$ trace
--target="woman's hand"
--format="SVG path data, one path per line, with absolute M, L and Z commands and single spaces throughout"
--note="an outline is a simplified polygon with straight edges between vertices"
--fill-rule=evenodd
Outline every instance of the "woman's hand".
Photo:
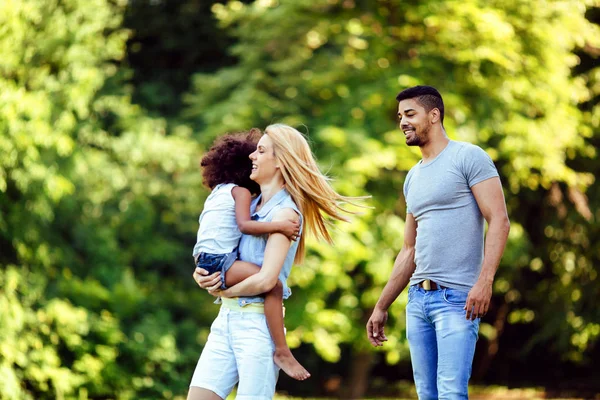
M 194 270 L 193 277 L 196 283 L 202 288 L 206 290 L 211 294 L 218 297 L 218 294 L 214 294 L 221 288 L 221 283 L 220 272 L 216 272 L 208 276 L 208 271 L 198 267 Z

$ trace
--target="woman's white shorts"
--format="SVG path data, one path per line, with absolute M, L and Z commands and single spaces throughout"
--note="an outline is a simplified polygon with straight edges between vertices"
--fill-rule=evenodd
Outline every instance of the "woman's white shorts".
M 279 371 L 273 360 L 274 345 L 268 329 L 264 313 L 254 307 L 242 309 L 234 307 L 230 308 L 224 303 L 212 325 L 208 340 L 203 350 L 193 375 L 190 386 L 204 388 L 212 391 L 224 399 L 230 394 L 235 384 L 239 382 L 236 399 L 241 400 L 260 400 L 273 398 Z

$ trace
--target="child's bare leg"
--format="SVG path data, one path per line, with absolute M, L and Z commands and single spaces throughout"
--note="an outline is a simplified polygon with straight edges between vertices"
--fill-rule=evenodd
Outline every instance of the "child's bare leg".
M 225 275 L 225 283 L 227 287 L 230 287 L 259 272 L 261 268 L 257 265 L 252 263 L 237 260 L 239 261 L 234 262 Z
M 270 291 L 265 294 L 265 302 L 264 304 L 266 321 L 275 346 L 274 361 L 287 375 L 298 380 L 304 380 L 311 376 L 309 372 L 294 358 L 286 342 L 284 329 L 282 297 L 283 299 L 283 285 L 278 279 L 276 286 Z M 226 286 L 232 286 L 260 271 L 260 267 L 251 263 L 240 261 L 236 261 L 227 272 L 225 278 Z
M 271 335 L 275 345 L 274 361 L 286 374 L 295 379 L 300 380 L 305 380 L 311 375 L 295 358 L 287 345 L 284 329 L 283 310 L 282 304 L 283 290 L 282 282 L 278 280 L 276 286 L 270 291 L 265 294 L 265 315 Z

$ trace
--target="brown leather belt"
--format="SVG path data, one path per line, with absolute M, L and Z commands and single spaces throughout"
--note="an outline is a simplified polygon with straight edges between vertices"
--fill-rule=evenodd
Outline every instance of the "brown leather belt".
M 428 279 L 418 283 L 417 285 L 427 291 L 443 289 L 445 288 L 444 286 L 440 285 L 435 282 Z

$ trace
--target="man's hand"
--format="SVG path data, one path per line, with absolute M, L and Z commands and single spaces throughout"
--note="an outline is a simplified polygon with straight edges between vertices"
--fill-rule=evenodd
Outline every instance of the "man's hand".
M 221 288 L 221 283 L 220 272 L 216 272 L 208 276 L 208 271 L 201 268 L 197 267 L 193 273 L 193 277 L 196 283 L 202 288 L 209 291 L 210 295 L 211 294 Z
M 485 316 L 489 308 L 491 296 L 492 296 L 492 281 L 488 282 L 480 280 L 479 279 L 469 292 L 464 310 L 466 310 L 466 319 L 470 319 L 473 320 Z
M 388 312 L 377 308 L 375 308 L 366 326 L 368 338 L 371 343 L 374 347 L 382 346 L 384 342 L 388 340 L 384 332 L 384 327 L 388 317 Z

